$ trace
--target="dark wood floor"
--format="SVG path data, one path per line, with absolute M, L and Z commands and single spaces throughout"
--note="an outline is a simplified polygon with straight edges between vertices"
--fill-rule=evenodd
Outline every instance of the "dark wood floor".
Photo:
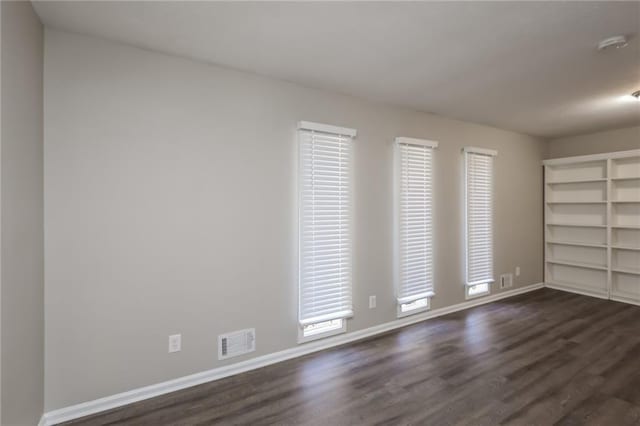
M 72 424 L 85 425 L 125 424 L 134 425 L 285 424 L 332 425 L 413 424 L 438 425 L 600 425 L 607 426 L 640 425 L 640 307 L 596 299 L 548 289 L 534 292 L 423 322 L 378 337 L 303 357 L 78 420 Z

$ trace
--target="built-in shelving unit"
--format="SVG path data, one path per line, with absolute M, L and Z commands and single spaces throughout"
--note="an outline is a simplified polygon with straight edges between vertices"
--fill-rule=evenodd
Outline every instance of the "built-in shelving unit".
M 545 281 L 549 286 L 574 292 L 636 304 L 640 304 L 640 150 L 547 160 L 544 161 L 545 171 Z

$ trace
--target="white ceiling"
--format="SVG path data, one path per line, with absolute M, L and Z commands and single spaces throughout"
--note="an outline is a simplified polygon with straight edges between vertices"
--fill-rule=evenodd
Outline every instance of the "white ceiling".
M 640 123 L 640 102 L 626 95 L 640 88 L 640 2 L 324 2 L 274 3 L 266 2 L 66 2 L 46 1 L 33 3 L 45 26 L 107 38 L 154 50 L 196 59 L 373 100 L 545 137 L 555 137 L 590 132 Z M 598 53 L 596 45 L 602 38 L 625 33 L 633 38 L 628 48 Z

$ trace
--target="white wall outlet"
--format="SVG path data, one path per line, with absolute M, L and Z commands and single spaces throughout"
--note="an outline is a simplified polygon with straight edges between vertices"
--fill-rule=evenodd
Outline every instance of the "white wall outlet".
M 371 295 L 369 298 L 369 308 L 371 309 L 376 308 L 377 304 L 376 296 L 375 295 Z
M 516 266 L 515 271 L 515 276 L 520 276 L 520 267 L 518 266 Z
M 177 334 L 173 335 L 169 335 L 169 345 L 168 352 L 171 353 L 181 351 L 181 334 Z
M 501 289 L 508 288 L 513 286 L 513 274 L 509 273 L 508 274 L 504 274 L 500 276 L 500 287 Z

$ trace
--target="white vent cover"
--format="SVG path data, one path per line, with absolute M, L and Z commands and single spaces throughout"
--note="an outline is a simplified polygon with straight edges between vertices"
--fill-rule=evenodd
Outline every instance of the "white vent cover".
M 500 288 L 505 288 L 512 287 L 513 283 L 513 274 L 511 273 L 507 273 L 509 274 L 505 274 L 501 275 L 500 280 Z
M 218 359 L 220 360 L 241 355 L 250 352 L 255 351 L 255 329 L 251 328 L 228 333 L 218 336 Z

